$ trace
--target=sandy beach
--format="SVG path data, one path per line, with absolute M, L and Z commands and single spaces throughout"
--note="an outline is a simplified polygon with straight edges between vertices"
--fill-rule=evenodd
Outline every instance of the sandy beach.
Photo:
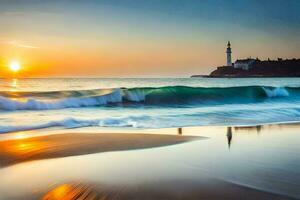
M 239 169 L 245 170 L 244 174 L 248 171 L 247 167 L 240 168 L 238 162 L 232 164 L 226 173 L 226 165 L 212 164 L 221 167 L 210 172 L 211 164 L 219 160 L 214 158 L 214 153 L 206 151 L 207 145 L 215 144 L 230 153 L 238 143 L 238 137 L 243 138 L 250 134 L 254 136 L 261 133 L 279 130 L 276 126 L 260 126 L 256 127 L 232 128 L 223 127 L 181 128 L 181 135 L 175 135 L 179 129 L 165 129 L 136 133 L 69 133 L 21 138 L 0 141 L 0 159 L 1 165 L 0 172 L 1 178 L 0 191 L 4 200 L 8 199 L 19 200 L 41 199 L 45 200 L 112 199 L 128 200 L 133 199 L 217 199 L 243 199 L 276 200 L 293 199 L 292 197 L 271 192 L 266 189 L 258 188 L 225 178 L 220 172 L 225 170 L 226 174 L 238 176 Z M 294 133 L 297 125 L 284 126 L 286 133 Z M 20 187 L 18 194 L 6 189 L 11 184 Z M 186 156 L 182 148 L 186 146 L 194 150 Z M 204 166 L 204 171 L 198 171 L 198 167 L 191 167 L 197 163 Z M 21 183 L 19 179 L 25 180 L 30 179 L 32 184 Z M 174 156 L 175 162 L 168 162 L 170 155 Z M 262 182 L 267 178 L 260 176 Z M 257 176 L 253 176 L 254 180 L 259 180 Z M 221 154 L 217 152 L 218 157 L 222 158 Z M 280 184 L 278 188 L 286 188 Z M 290 188 L 296 194 L 297 190 Z M 195 161 L 199 155 L 199 162 Z M 276 173 L 269 169 L 270 173 Z M 159 132 L 167 134 L 156 134 Z M 209 148 L 213 151 L 217 149 Z M 252 181 L 250 176 L 248 181 Z M 209 165 L 204 164 L 208 161 Z M 219 142 L 221 138 L 223 143 Z M 193 164 L 189 164 L 190 160 Z
M 0 143 L 1 150 L 0 153 L 0 166 L 3 167 L 26 161 L 72 156 L 103 152 L 116 151 L 140 149 L 157 147 L 176 144 L 200 139 L 204 139 L 204 137 L 190 136 L 162 135 L 144 134 L 106 133 L 97 133 L 93 134 L 83 133 L 84 134 L 78 133 L 73 134 L 71 133 L 50 135 L 26 138 L 22 139 L 22 138 L 12 140 L 2 141 Z

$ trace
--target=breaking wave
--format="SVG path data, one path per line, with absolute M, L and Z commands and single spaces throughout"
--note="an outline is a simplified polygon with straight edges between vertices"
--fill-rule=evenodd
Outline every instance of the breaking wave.
M 149 87 L 141 88 L 129 88 L 107 89 L 76 91 L 33 92 L 0 92 L 0 110 L 12 111 L 15 110 L 38 110 L 59 109 L 85 107 L 102 106 L 106 105 L 113 106 L 127 106 L 140 104 L 140 105 L 163 106 L 202 106 L 214 104 L 224 104 L 255 103 L 283 99 L 287 101 L 299 98 L 300 100 L 300 88 L 294 87 L 274 87 L 252 86 L 237 87 L 217 88 L 192 87 L 180 86 L 170 86 L 168 87 L 161 87 L 153 88 Z
M 145 120 L 148 120 L 149 116 L 136 117 L 130 116 L 132 117 L 109 118 L 103 119 L 89 119 L 91 120 L 84 119 L 68 118 L 60 120 L 47 122 L 45 123 L 38 124 L 32 125 L 28 125 L 6 126 L 0 126 L 0 133 L 5 133 L 21 131 L 25 131 L 41 129 L 56 127 L 62 127 L 66 129 L 69 129 L 85 127 L 137 127 L 137 122 Z
M 69 108 L 88 107 L 95 106 L 106 105 L 110 103 L 115 103 L 120 102 L 122 101 L 122 97 L 120 94 L 119 90 L 114 91 L 114 92 L 100 96 L 79 97 L 61 98 L 63 99 L 53 100 L 41 100 L 33 98 L 23 99 L 12 99 L 5 97 L 0 97 L 0 109 L 5 110 L 37 110 L 60 109 Z

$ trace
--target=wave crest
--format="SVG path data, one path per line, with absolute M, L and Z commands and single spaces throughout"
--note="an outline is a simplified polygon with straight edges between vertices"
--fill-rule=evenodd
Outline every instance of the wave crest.
M 289 92 L 287 91 L 288 90 L 282 87 L 274 88 L 272 89 L 263 87 L 264 91 L 265 91 L 267 96 L 271 98 L 276 97 L 285 97 L 289 96 Z
M 168 86 L 170 87 L 146 88 L 128 88 L 105 90 L 69 91 L 43 92 L 26 92 L 10 94 L 7 92 L 0 93 L 0 110 L 36 110 L 59 109 L 85 107 L 99 106 L 118 103 L 122 103 L 122 107 L 132 103 L 139 103 L 143 105 L 172 106 L 183 106 L 187 105 L 202 106 L 213 104 L 224 104 L 228 103 L 232 104 L 247 103 L 257 103 L 268 99 L 288 97 L 296 98 L 300 98 L 300 88 L 269 87 L 253 86 L 218 88 L 188 87 L 184 86 Z
M 23 100 L 13 100 L 6 97 L 1 97 L 0 95 L 0 109 L 5 110 L 42 110 L 55 109 L 72 108 L 83 107 L 96 106 L 105 105 L 111 103 L 115 103 L 122 102 L 122 98 L 121 91 L 119 90 L 115 90 L 115 91 L 109 94 L 104 95 L 100 96 L 82 97 L 78 98 L 74 97 L 61 99 L 57 100 L 47 100 L 45 101 L 31 98 Z

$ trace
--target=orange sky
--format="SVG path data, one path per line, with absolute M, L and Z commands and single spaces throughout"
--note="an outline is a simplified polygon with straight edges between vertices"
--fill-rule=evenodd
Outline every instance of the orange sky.
M 18 76 L 25 77 L 37 77 L 58 76 L 115 76 L 113 75 L 127 76 L 130 74 L 137 76 L 145 74 L 149 74 L 167 76 L 172 72 L 187 70 L 186 66 L 197 69 L 200 63 L 213 66 L 221 63 L 214 62 L 213 54 L 209 53 L 213 50 L 202 51 L 202 49 L 191 43 L 189 45 L 177 44 L 153 44 L 150 42 L 145 42 L 141 43 L 132 41 L 120 43 L 114 43 L 101 45 L 95 42 L 91 44 L 84 41 L 76 41 L 70 42 L 60 41 L 56 39 L 55 41 L 36 44 L 21 42 L 10 42 L 1 44 L 0 49 L 2 60 L 0 73 L 9 77 L 11 73 L 8 68 L 10 62 L 13 60 L 19 61 L 22 66 L 22 70 L 20 71 Z M 212 61 L 206 63 L 200 60 L 210 60 Z M 223 52 L 219 56 L 224 57 Z

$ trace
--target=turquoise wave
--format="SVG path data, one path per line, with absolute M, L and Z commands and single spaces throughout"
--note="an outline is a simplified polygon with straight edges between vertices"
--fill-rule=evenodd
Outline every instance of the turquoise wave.
M 172 86 L 152 88 L 154 87 L 133 88 L 99 89 L 93 90 L 60 91 L 42 92 L 14 92 L 4 91 L 0 92 L 0 110 L 34 110 L 57 109 L 84 107 L 111 105 L 112 106 L 136 106 L 140 105 L 171 106 L 203 106 L 213 104 L 232 104 L 255 103 L 266 101 L 288 101 L 297 99 L 300 99 L 300 88 L 296 87 L 282 87 L 254 86 L 232 87 L 221 88 L 219 87 L 208 88 L 202 87 Z

